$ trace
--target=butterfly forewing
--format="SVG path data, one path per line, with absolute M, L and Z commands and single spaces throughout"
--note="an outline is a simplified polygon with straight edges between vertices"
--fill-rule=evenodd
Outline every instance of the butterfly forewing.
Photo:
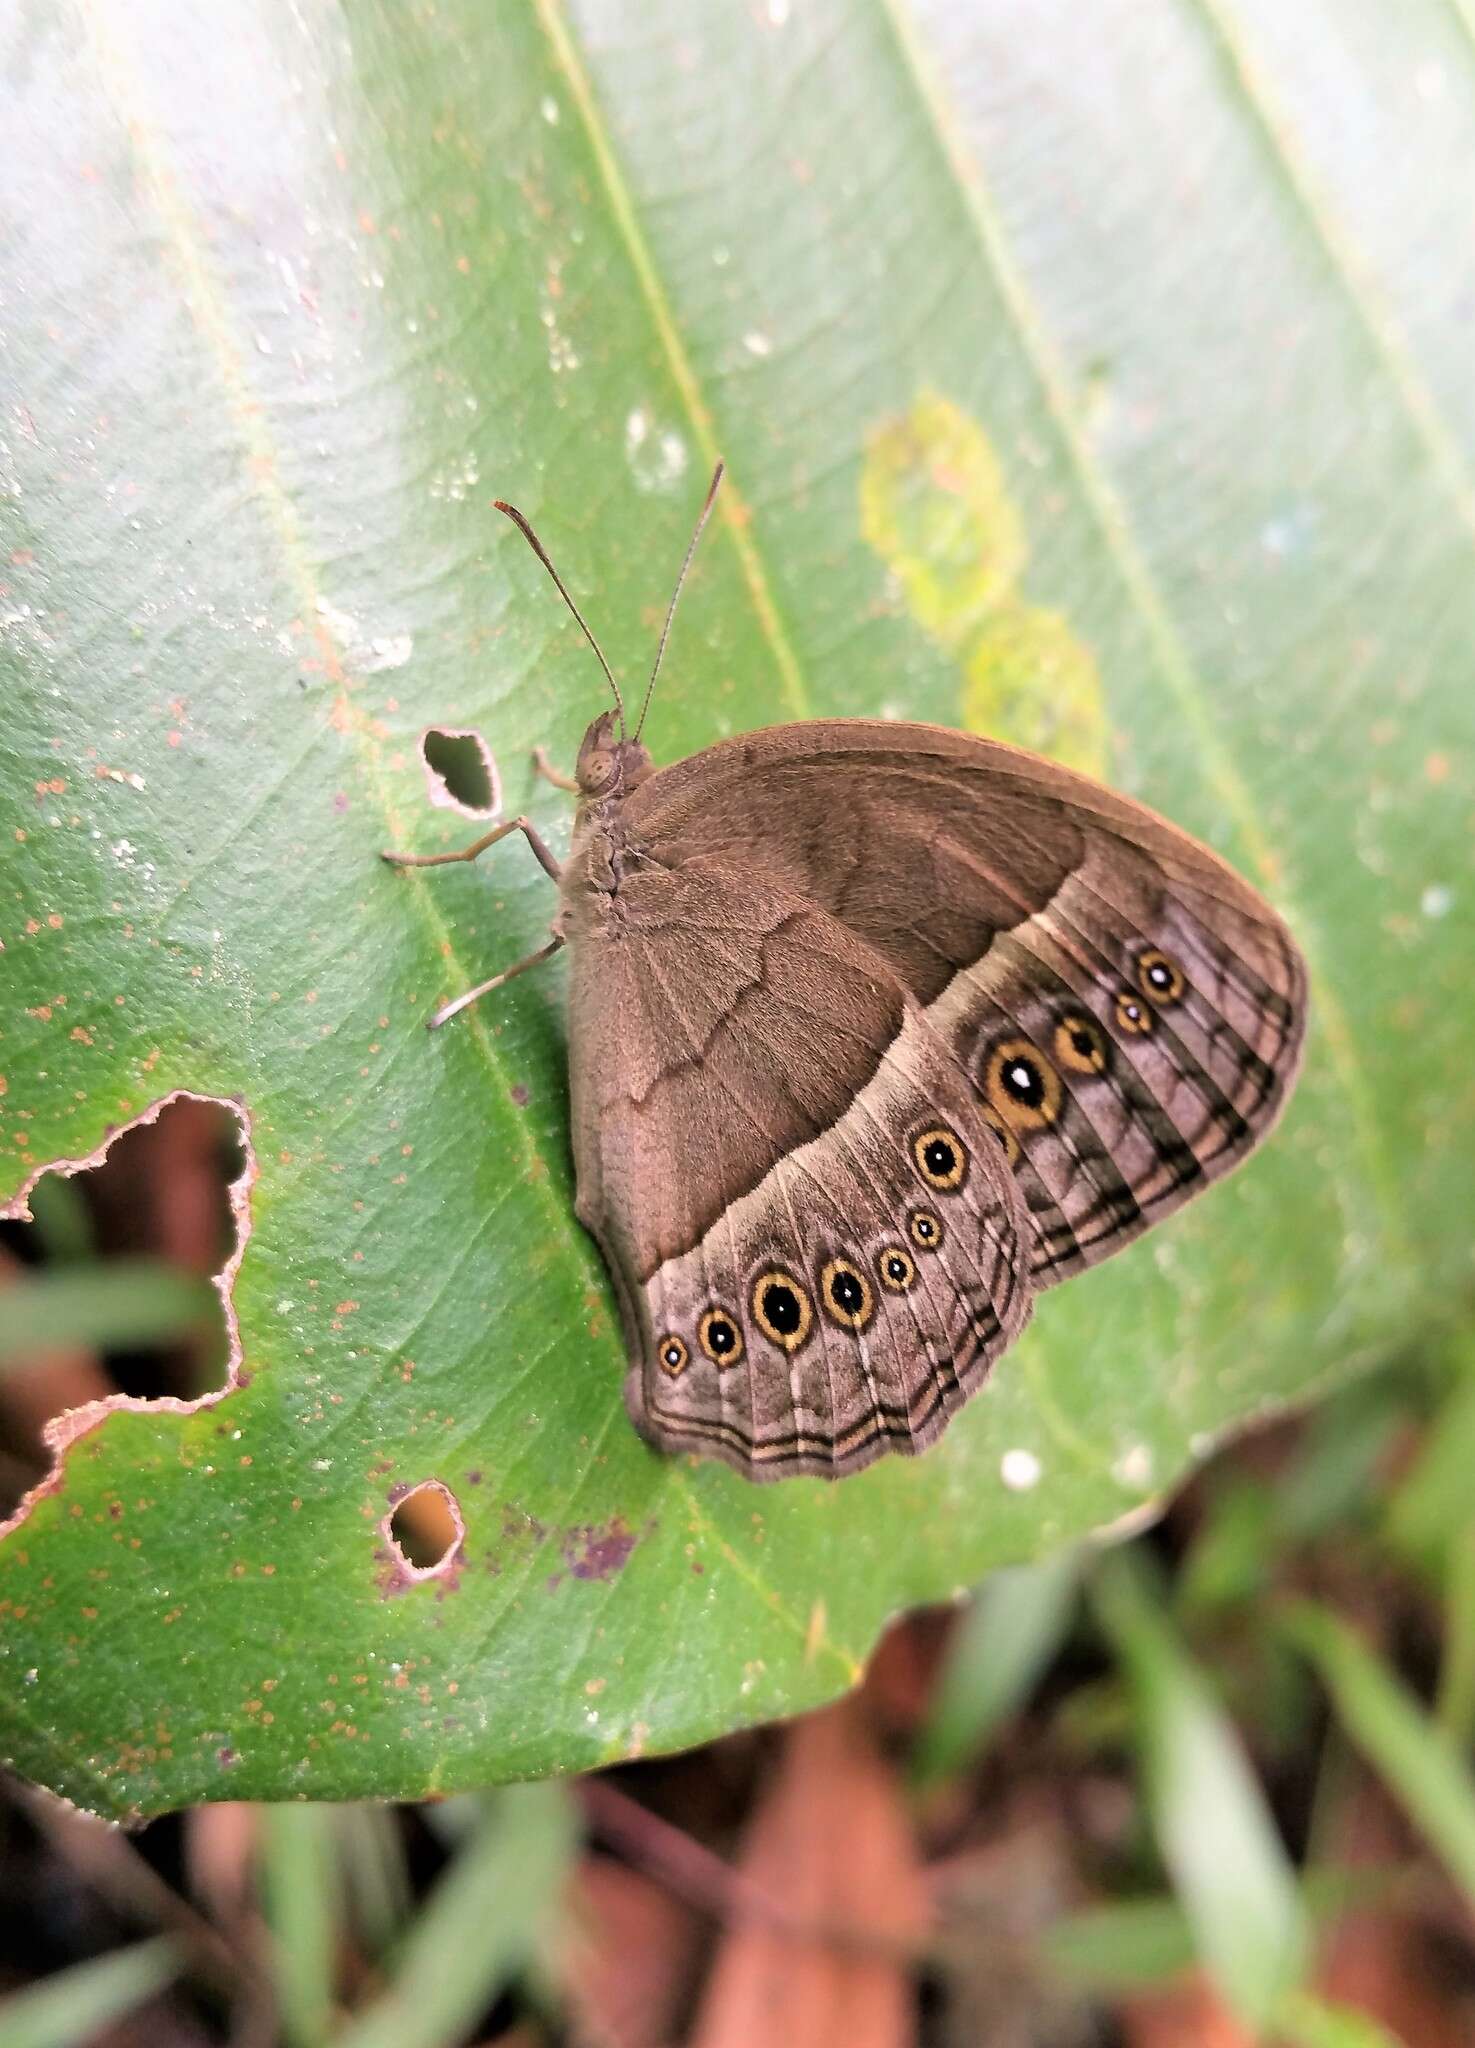
M 704 845 L 744 845 L 748 862 L 801 887 L 879 952 L 921 1002 L 934 1028 L 966 1070 L 1017 1174 L 1034 1227 L 1033 1280 L 1040 1287 L 1109 1255 L 1234 1166 L 1267 1133 L 1295 1080 L 1305 1022 L 1305 966 L 1281 919 L 1221 859 L 1143 807 L 1035 756 L 939 728 L 836 720 L 743 736 L 662 772 L 631 801 L 633 818 L 677 859 L 700 818 Z

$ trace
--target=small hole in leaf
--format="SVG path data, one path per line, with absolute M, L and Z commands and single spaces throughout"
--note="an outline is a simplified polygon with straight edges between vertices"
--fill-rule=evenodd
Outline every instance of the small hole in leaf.
M 387 1534 L 401 1564 L 415 1574 L 430 1574 L 452 1560 L 464 1537 L 464 1526 L 458 1505 L 450 1490 L 438 1481 L 427 1481 L 415 1487 L 398 1501 L 387 1519 Z
M 113 1398 L 194 1400 L 226 1384 L 230 1352 L 225 1306 L 218 1288 L 211 1285 L 241 1248 L 247 1159 L 240 1116 L 222 1102 L 181 1094 L 124 1128 L 84 1167 L 44 1172 L 24 1198 L 30 1220 L 14 1214 L 0 1220 L 0 1513 L 7 1512 L 52 1462 L 43 1431 L 55 1417 Z
M 494 817 L 501 808 L 500 781 L 493 754 L 477 730 L 430 727 L 421 734 L 420 745 L 431 801 L 441 807 L 453 809 L 469 817 Z

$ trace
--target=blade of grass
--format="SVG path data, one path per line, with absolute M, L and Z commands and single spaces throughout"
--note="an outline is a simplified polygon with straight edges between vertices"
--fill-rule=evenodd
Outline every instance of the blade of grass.
M 76 1180 L 58 1173 L 46 1173 L 40 1178 L 28 1197 L 28 1205 L 37 1240 L 49 1261 L 81 1261 L 93 1255 L 94 1235 L 90 1208 Z
M 347 1804 L 335 1810 L 336 1832 L 340 1846 L 344 1879 L 352 1896 L 355 1922 L 371 1954 L 378 1956 L 387 1951 L 399 1927 L 408 1919 L 412 1910 L 412 1894 L 396 1809 L 391 1807 L 366 1804 Z
M 1446 1574 L 1445 1625 L 1435 1716 L 1444 1737 L 1457 1748 L 1466 1749 L 1475 1737 L 1475 1523 L 1470 1524 L 1450 1547 Z
M 1475 1466 L 1475 1360 L 1470 1360 L 1432 1425 L 1420 1455 L 1388 1503 L 1386 1527 L 1394 1547 L 1427 1570 L 1438 1571 L 1453 1540 L 1475 1523 L 1475 1502 L 1471 1495 L 1470 1475 Z
M 165 1937 L 136 1944 L 97 1960 L 79 1964 L 0 2001 L 0 2039 L 6 2048 L 84 2048 L 107 2028 L 178 1975 L 182 1952 L 179 1944 Z
M 1286 1633 L 1316 1667 L 1350 1738 L 1375 1767 L 1470 1899 L 1475 1900 L 1475 1782 L 1464 1760 L 1439 1725 L 1345 1623 L 1311 1602 L 1297 1602 L 1281 1616 Z
M 1003 1569 L 993 1574 L 979 1591 L 956 1633 L 910 1765 L 913 1786 L 925 1790 L 956 1774 L 983 1749 L 996 1729 L 1021 1705 L 1064 1641 L 1074 1612 L 1078 1567 L 1074 1553 L 1067 1552 L 1039 1563 Z
M 572 1811 L 563 1788 L 548 1784 L 512 1787 L 488 1800 L 482 1820 L 435 1886 L 399 1950 L 389 1991 L 337 2037 L 336 2048 L 433 2048 L 459 2037 L 530 1957 L 570 1866 L 575 1840 Z
M 271 1952 L 278 2016 L 285 2040 L 302 2048 L 315 2048 L 328 2038 L 334 2003 L 334 1955 L 341 1904 L 341 1888 L 335 1853 L 334 1816 L 332 1808 L 308 1805 L 281 1805 L 261 1809 L 264 1902 L 272 1937 Z
M 1177 1976 L 1197 1958 L 1192 1929 L 1182 1902 L 1169 1894 L 1108 1901 L 1066 1914 L 1042 1932 L 1041 1949 L 1050 1969 L 1083 1990 L 1104 1995 L 1145 1989 Z M 1339 1917 L 1352 1906 L 1380 1904 L 1399 1881 L 1399 1872 L 1370 1866 L 1328 1866 L 1307 1876 L 1300 1889 L 1308 1920 L 1317 1928 Z
M 1150 1817 L 1163 1859 L 1192 1927 L 1195 1950 L 1238 2015 L 1252 2028 L 1263 2029 L 1278 2003 L 1301 1979 L 1308 1952 L 1306 1920 L 1294 1874 L 1234 1729 L 1172 1631 L 1135 1556 L 1122 1550 L 1103 1560 L 1093 1589 L 1097 1614 L 1125 1669 L 1133 1701 Z
M 0 1293 L 0 1369 L 13 1368 L 52 1349 L 71 1346 L 123 1347 L 174 1340 L 188 1335 L 212 1313 L 213 1295 L 206 1282 L 161 1260 L 139 1259 L 30 1272 Z
M 1286 2044 L 1286 2048 L 1403 2048 L 1398 2038 L 1365 2013 L 1325 2001 L 1300 1990 L 1285 1997 L 1275 2015 L 1275 2037 Z

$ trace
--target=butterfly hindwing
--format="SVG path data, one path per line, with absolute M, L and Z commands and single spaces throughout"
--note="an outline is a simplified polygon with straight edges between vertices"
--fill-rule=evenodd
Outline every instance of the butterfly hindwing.
M 581 1214 L 599 1238 L 617 1278 L 631 1356 L 626 1398 L 638 1425 L 660 1448 L 715 1455 L 755 1478 L 855 1471 L 887 1450 L 918 1451 L 934 1440 L 1028 1318 L 1030 1238 L 1019 1190 L 964 1070 L 880 957 L 825 911 L 764 878 L 700 855 L 672 870 L 654 863 L 630 885 L 616 930 L 605 920 L 575 937 L 575 1014 L 586 999 L 597 1012 L 577 1037 L 574 1078 Z

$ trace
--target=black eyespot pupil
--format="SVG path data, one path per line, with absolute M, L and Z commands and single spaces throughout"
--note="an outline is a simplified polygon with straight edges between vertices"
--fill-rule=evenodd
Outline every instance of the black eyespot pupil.
M 894 1281 L 900 1281 L 906 1278 L 908 1269 L 905 1261 L 900 1257 L 893 1255 L 887 1260 L 887 1276 Z
M 1077 1025 L 1070 1029 L 1070 1042 L 1075 1052 L 1084 1059 L 1094 1058 L 1096 1052 L 1096 1043 L 1093 1036 L 1085 1026 Z
M 1044 1100 L 1045 1092 L 1042 1074 L 1032 1062 L 1020 1056 L 1007 1061 L 1002 1070 L 1001 1079 L 1005 1090 L 1017 1101 L 1028 1108 L 1038 1108 Z
M 765 1288 L 763 1295 L 763 1310 L 770 1327 L 783 1336 L 793 1335 L 799 1329 L 802 1318 L 801 1305 L 795 1292 L 789 1287 L 775 1283 Z
M 830 1288 L 831 1298 L 837 1308 L 847 1315 L 858 1314 L 864 1305 L 864 1294 L 858 1279 L 852 1273 L 840 1272 L 833 1277 Z
M 1153 987 L 1161 992 L 1171 988 L 1173 978 L 1165 963 L 1155 960 L 1147 967 L 1147 978 Z
M 667 1346 L 664 1355 L 666 1363 L 674 1365 L 679 1362 L 681 1355 L 679 1348 L 673 1344 Z
M 707 1333 L 710 1349 L 715 1353 L 726 1354 L 734 1348 L 736 1340 L 733 1325 L 723 1318 L 715 1318 L 710 1322 Z
M 914 1228 L 916 1237 L 924 1241 L 930 1241 L 934 1235 L 935 1227 L 931 1219 L 924 1216 L 917 1219 Z
M 943 1139 L 933 1139 L 925 1146 L 923 1157 L 928 1172 L 936 1178 L 943 1179 L 950 1177 L 956 1171 L 956 1155 L 951 1145 Z

